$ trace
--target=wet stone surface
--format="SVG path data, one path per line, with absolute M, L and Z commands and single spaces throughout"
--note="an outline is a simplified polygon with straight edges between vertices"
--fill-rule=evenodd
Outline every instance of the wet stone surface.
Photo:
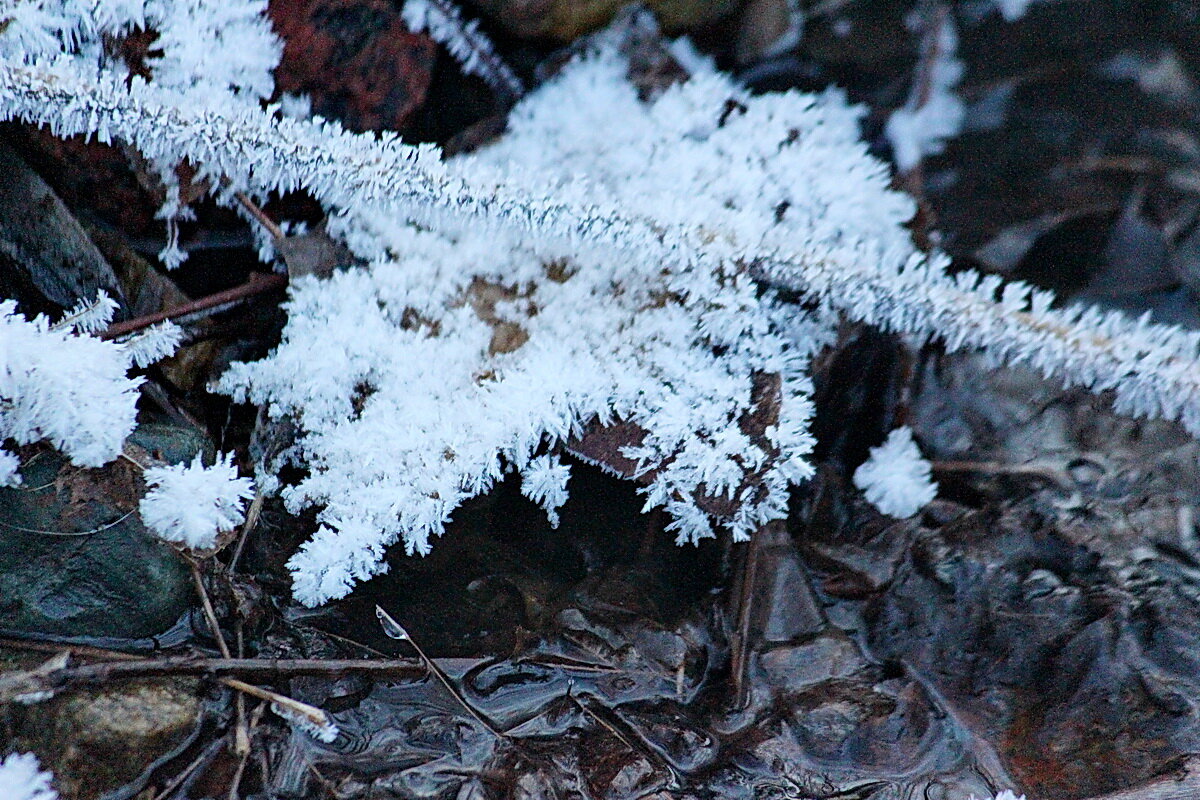
M 135 508 L 143 490 L 139 468 L 121 458 L 100 469 L 82 469 L 69 464 L 58 452 L 43 447 L 22 463 L 23 485 L 0 490 L 0 629 L 66 636 L 103 637 L 133 639 L 158 635 L 172 626 L 187 609 L 192 591 L 187 570 L 177 553 L 142 526 Z M 167 457 L 189 458 L 205 445 L 203 438 L 174 428 L 151 427 L 134 434 L 130 443 Z
M 172 754 L 196 734 L 201 708 L 195 679 L 156 679 L 132 682 L 101 689 L 69 693 L 33 705 L 9 705 L 6 723 L 13 735 L 9 744 L 37 754 L 43 767 L 54 770 L 56 787 L 63 798 L 98 798 L 137 784 L 139 777 L 157 761 Z

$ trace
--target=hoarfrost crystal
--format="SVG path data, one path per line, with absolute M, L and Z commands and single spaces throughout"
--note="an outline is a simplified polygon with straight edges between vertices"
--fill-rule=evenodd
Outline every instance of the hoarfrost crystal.
M 901 427 L 892 431 L 882 445 L 871 449 L 869 459 L 857 469 L 854 475 L 854 485 L 865 493 L 867 500 L 884 513 L 897 518 L 910 517 L 935 498 L 937 485 L 931 481 L 931 464 L 921 456 L 909 427 Z
M 72 333 L 72 322 L 55 327 L 42 315 L 29 320 L 18 314 L 13 301 L 0 301 L 0 441 L 11 439 L 20 445 L 47 439 L 79 466 L 98 467 L 117 456 L 135 421 L 138 380 L 126 378 L 128 362 L 121 348 L 93 337 Z M 0 474 L 7 473 L 6 482 L 17 480 L 8 468 L 14 463 L 10 453 L 0 459 Z
M 282 491 L 289 508 L 320 507 L 320 529 L 291 561 L 297 599 L 310 605 L 347 594 L 356 582 L 382 571 L 385 548 L 401 540 L 410 553 L 426 552 L 456 507 L 514 470 L 525 478 L 525 491 L 553 515 L 565 490 L 558 462 L 540 460 L 564 449 L 641 484 L 647 508 L 663 507 L 680 542 L 694 542 L 723 527 L 740 539 L 785 513 L 788 487 L 809 476 L 810 357 L 833 339 L 838 315 L 923 340 L 937 336 L 949 350 L 978 348 L 995 363 L 1028 364 L 1069 384 L 1113 391 L 1117 411 L 1175 419 L 1200 434 L 1200 380 L 1196 335 L 1082 307 L 1053 308 L 1051 294 L 968 272 L 948 275 L 944 255 L 917 252 L 905 228 L 914 204 L 888 187 L 889 172 L 858 143 L 858 113 L 836 93 L 751 95 L 701 59 L 687 58 L 693 77 L 640 100 L 615 36 L 606 38 L 514 108 L 505 137 L 479 154 L 443 160 L 436 148 L 406 146 L 393 136 L 354 136 L 323 120 L 295 120 L 247 101 L 257 89 L 204 90 L 205 102 L 169 80 L 146 82 L 70 59 L 0 60 L 0 118 L 47 124 L 58 134 L 121 138 L 156 164 L 188 159 L 210 183 L 258 196 L 304 188 L 329 210 L 328 228 L 365 264 L 322 281 L 309 277 L 292 283 L 284 340 L 266 360 L 234 366 L 221 381 L 223 390 L 297 422 L 301 434 L 287 455 L 308 477 Z M 783 301 L 778 290 L 802 293 L 810 312 Z M 939 85 L 948 90 L 955 75 L 943 69 Z
M 0 796 L 6 800 L 57 800 L 58 795 L 50 783 L 52 777 L 50 773 L 41 771 L 36 757 L 32 754 L 24 754 L 12 753 L 0 761 Z
M 252 481 L 247 478 L 239 478 L 229 454 L 225 454 L 211 467 L 204 467 L 198 454 L 190 465 L 174 465 L 146 469 L 144 477 L 149 490 L 140 503 L 139 509 L 143 522 L 164 540 L 201 550 L 212 548 L 216 543 L 218 534 L 232 530 L 244 521 L 243 502 L 253 496 Z

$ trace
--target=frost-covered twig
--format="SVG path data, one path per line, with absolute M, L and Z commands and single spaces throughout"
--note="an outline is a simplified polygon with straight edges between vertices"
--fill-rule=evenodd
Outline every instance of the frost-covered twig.
M 402 15 L 409 29 L 415 32 L 426 32 L 434 40 L 444 45 L 466 73 L 477 75 L 510 103 L 518 99 L 525 93 L 523 83 L 497 53 L 491 41 L 479 28 L 476 20 L 465 22 L 458 7 L 450 0 L 405 0 Z
M 632 249 L 671 234 L 649 220 L 623 215 L 619 210 L 593 202 L 585 180 L 566 186 L 537 185 L 526 180 L 513 181 L 500 170 L 482 169 L 464 173 L 441 161 L 437 147 L 404 145 L 395 135 L 351 135 L 334 122 L 279 119 L 246 105 L 218 99 L 207 105 L 187 103 L 179 94 L 135 79 L 127 90 L 124 76 L 106 71 L 85 73 L 70 61 L 27 64 L 0 63 L 0 119 L 19 119 L 48 127 L 57 136 L 93 135 L 105 143 L 118 139 L 130 142 L 149 159 L 187 159 L 201 167 L 200 177 L 228 177 L 231 188 L 286 192 L 304 188 L 327 205 L 343 209 L 386 203 L 398 204 L 417 221 L 431 223 L 440 217 L 466 215 L 570 241 L 596 241 Z
M 466 174 L 439 160 L 436 148 L 407 146 L 392 138 L 348 134 L 334 124 L 276 120 L 247 108 L 173 108 L 172 95 L 141 84 L 126 92 L 114 76 L 85 77 L 70 69 L 0 65 L 0 117 L 46 124 L 58 135 L 92 133 L 107 141 L 120 136 L 151 152 L 183 154 L 212 173 L 236 176 L 238 183 L 262 190 L 292 190 L 303 186 L 331 206 L 348 208 L 393 201 L 423 222 L 442 214 L 461 214 L 582 245 L 602 245 L 652 258 L 693 259 L 742 257 L 757 260 L 760 277 L 813 292 L 857 319 L 924 336 L 941 336 L 952 349 L 981 347 L 994 353 L 999 361 L 1028 364 L 1077 385 L 1118 390 L 1118 411 L 1183 420 L 1189 430 L 1200 433 L 1200 414 L 1192 406 L 1200 385 L 1196 335 L 1088 308 L 1051 309 L 1052 294 L 968 272 L 947 278 L 944 259 L 902 252 L 868 252 L 872 243 L 848 239 L 841 250 L 818 254 L 789 253 L 784 242 L 766 241 L 757 249 L 741 241 L 736 230 L 673 227 L 588 200 L 587 180 L 571 182 L 552 193 L 538 175 L 520 181 L 486 166 Z
M 52 325 L 52 330 L 62 330 L 88 334 L 95 333 L 107 327 L 119 305 L 101 290 L 95 300 L 89 301 L 83 298 L 57 322 Z
M 831 338 L 834 311 L 921 339 L 940 336 L 950 349 L 981 348 L 999 363 L 1028 363 L 1071 384 L 1114 390 L 1119 410 L 1175 418 L 1200 433 L 1200 382 L 1196 336 L 1101 312 L 1051 308 L 1051 295 L 971 273 L 950 277 L 943 256 L 917 253 L 904 226 L 914 210 L 910 200 L 888 189 L 888 174 L 857 141 L 857 114 L 837 94 L 753 96 L 702 63 L 691 80 L 643 102 L 625 76 L 629 65 L 608 45 L 587 54 L 514 108 L 506 137 L 483 151 L 444 162 L 433 148 L 406 146 L 393 137 L 355 136 L 329 123 L 296 121 L 226 98 L 197 108 L 172 90 L 62 63 L 0 64 L 0 116 L 47 124 L 57 132 L 123 139 L 153 158 L 187 159 L 229 192 L 309 191 L 331 211 L 329 228 L 368 266 L 294 283 L 283 343 L 269 359 L 229 370 L 223 389 L 295 419 L 302 433 L 288 456 L 304 464 L 308 476 L 283 494 L 291 509 L 320 505 L 322 527 L 292 560 L 296 598 L 312 605 L 340 595 L 382 568 L 383 548 L 400 539 L 410 552 L 424 552 L 462 500 L 488 490 L 509 468 L 521 473 L 527 494 L 553 514 L 565 495 L 565 470 L 548 451 L 566 445 L 643 484 L 647 506 L 666 508 L 681 542 L 711 536 L 713 520 L 741 539 L 786 512 L 787 488 L 810 474 L 808 358 Z M 772 286 L 802 291 L 820 307 L 810 315 L 780 301 Z

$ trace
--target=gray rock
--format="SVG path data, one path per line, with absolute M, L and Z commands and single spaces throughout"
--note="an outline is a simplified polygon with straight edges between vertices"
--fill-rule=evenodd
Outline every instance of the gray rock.
M 177 553 L 142 526 L 136 508 L 144 489 L 139 468 L 121 458 L 100 469 L 81 469 L 70 464 L 62 455 L 47 447 L 38 447 L 22 461 L 23 486 L 0 490 L 0 629 L 67 636 L 134 638 L 152 636 L 168 629 L 188 609 L 192 591 L 188 570 Z M 142 425 L 132 435 L 129 442 L 167 461 L 182 461 L 209 447 L 202 433 L 165 425 Z

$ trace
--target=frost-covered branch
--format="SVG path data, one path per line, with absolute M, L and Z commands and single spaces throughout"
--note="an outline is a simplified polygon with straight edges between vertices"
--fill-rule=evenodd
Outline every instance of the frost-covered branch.
M 426 552 L 454 509 L 513 470 L 521 474 L 525 493 L 553 517 L 566 495 L 567 471 L 552 451 L 565 448 L 641 484 L 648 508 L 664 507 L 681 542 L 712 536 L 714 522 L 740 539 L 786 512 L 787 487 L 809 476 L 809 359 L 832 338 L 837 313 L 918 338 L 940 337 L 950 349 L 981 348 L 998 363 L 1026 363 L 1075 385 L 1115 391 L 1119 410 L 1178 419 L 1200 433 L 1197 336 L 1101 312 L 1051 308 L 1052 295 L 970 273 L 950 277 L 943 256 L 917 252 L 905 228 L 914 204 L 888 187 L 889 174 L 858 142 L 858 114 L 837 93 L 752 95 L 696 58 L 693 77 L 644 101 L 626 75 L 629 66 L 610 41 L 581 57 L 513 109 L 504 138 L 480 152 L 444 161 L 434 147 L 408 147 L 392 136 L 353 135 L 328 122 L 296 120 L 225 96 L 197 106 L 178 91 L 67 61 L 0 64 L 0 116 L 49 125 L 56 133 L 122 140 L 163 163 L 185 158 L 233 192 L 308 191 L 330 210 L 329 229 L 367 266 L 293 284 L 284 339 L 270 358 L 230 369 L 222 389 L 294 419 L 302 432 L 287 456 L 303 465 L 308 476 L 283 492 L 290 509 L 319 506 L 322 526 L 291 562 L 297 599 L 312 604 L 343 595 L 359 580 L 381 571 L 385 547 L 401 540 L 410 552 Z M 776 297 L 775 288 L 801 290 L 820 307 L 806 313 Z
M 444 45 L 466 73 L 479 76 L 491 87 L 510 101 L 515 101 L 525 92 L 522 82 L 496 52 L 492 43 L 479 28 L 477 21 L 464 22 L 460 10 L 449 0 L 404 0 L 403 17 L 411 31 L 425 32 L 436 41 Z
M 83 76 L 70 67 L 0 65 L 0 116 L 48 125 L 57 135 L 94 134 L 104 141 L 121 138 L 154 155 L 187 157 L 214 173 L 261 191 L 306 189 L 334 208 L 353 209 L 391 201 L 417 221 L 447 220 L 446 215 L 478 217 L 503 227 L 579 246 L 607 246 L 626 253 L 672 261 L 741 259 L 758 261 L 760 276 L 817 294 L 853 317 L 899 331 L 944 338 L 951 349 L 984 347 L 1004 363 L 1026 363 L 1076 384 L 1100 390 L 1117 389 L 1120 411 L 1183 420 L 1190 431 L 1200 431 L 1200 417 L 1192 406 L 1200 385 L 1196 335 L 1127 318 L 1118 313 L 1076 308 L 1052 311 L 1050 294 L 968 272 L 954 279 L 945 276 L 943 259 L 922 257 L 895 236 L 885 249 L 869 230 L 824 253 L 795 252 L 795 244 L 766 236 L 744 236 L 734 226 L 672 224 L 668 208 L 661 222 L 608 205 L 588 202 L 590 181 L 580 179 L 549 186 L 545 176 L 522 176 L 470 162 L 471 171 L 442 162 L 435 148 L 406 146 L 394 138 L 350 134 L 331 123 L 276 119 L 246 106 L 179 108 L 171 104 L 174 94 L 138 83 L 128 92 L 116 75 Z

